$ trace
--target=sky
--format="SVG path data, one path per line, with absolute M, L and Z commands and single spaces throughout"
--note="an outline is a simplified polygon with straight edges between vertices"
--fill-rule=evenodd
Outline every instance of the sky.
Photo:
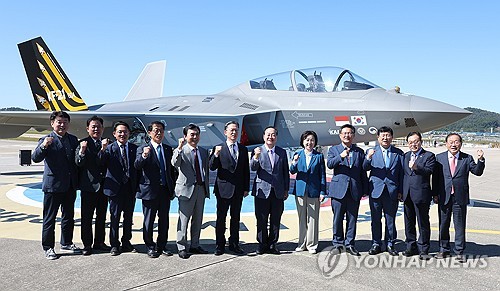
M 79 93 L 88 105 L 121 101 L 126 96 L 146 63 L 161 60 L 167 60 L 164 96 L 181 95 L 215 94 L 254 78 L 296 69 L 326 66 L 344 67 L 387 90 L 399 85 L 402 92 L 423 96 L 462 107 L 474 107 L 500 113 L 500 2 L 496 1 L 353 1 L 259 1 L 102 1 L 41 1 L 9 1 L 4 3 L 0 12 L 0 60 L 0 107 L 16 106 L 28 109 L 35 109 L 30 90 L 16 44 L 41 35 Z

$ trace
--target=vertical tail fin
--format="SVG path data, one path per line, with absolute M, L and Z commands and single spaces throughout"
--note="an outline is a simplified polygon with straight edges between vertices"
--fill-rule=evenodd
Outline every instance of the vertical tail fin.
M 18 44 L 19 50 L 37 109 L 42 110 L 57 111 L 61 110 L 68 111 L 75 111 L 88 110 L 87 106 L 78 93 L 71 82 L 58 63 L 41 37 L 38 37 Z

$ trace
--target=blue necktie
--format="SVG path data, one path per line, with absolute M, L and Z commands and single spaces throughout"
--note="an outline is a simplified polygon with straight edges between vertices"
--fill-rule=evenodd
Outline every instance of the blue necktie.
M 384 157 L 385 163 L 385 167 L 388 168 L 389 168 L 390 164 L 390 152 L 387 150 L 384 151 L 385 155 Z
M 160 167 L 161 181 L 162 185 L 166 186 L 166 177 L 165 164 L 161 150 L 161 145 L 158 145 L 157 148 L 157 156 L 159 161 Z

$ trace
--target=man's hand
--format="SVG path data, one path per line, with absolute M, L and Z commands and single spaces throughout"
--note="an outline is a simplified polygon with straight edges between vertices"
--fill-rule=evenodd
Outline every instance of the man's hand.
M 105 151 L 107 148 L 110 142 L 111 141 L 107 138 L 106 138 L 101 141 L 102 145 L 101 151 Z
M 373 149 L 369 149 L 366 156 L 367 159 L 371 159 L 375 152 L 375 150 Z
M 80 149 L 79 154 L 82 155 L 84 154 L 87 148 L 87 142 L 86 140 L 82 140 L 80 143 Z
M 142 157 L 145 159 L 149 156 L 150 152 L 150 148 L 151 147 L 147 146 L 146 147 L 145 146 L 142 154 Z
M 223 146 L 216 146 L 215 149 L 214 154 L 217 158 L 218 157 L 221 151 L 222 147 Z
M 260 147 L 256 147 L 254 150 L 254 159 L 258 159 L 261 153 L 261 149 Z
M 47 148 L 52 144 L 54 138 L 49 136 L 47 136 L 42 143 L 42 147 L 46 149 Z
M 484 153 L 482 149 L 478 149 L 477 152 L 478 160 L 479 160 L 483 161 L 484 159 Z
M 179 137 L 178 143 L 179 141 L 178 148 L 180 151 L 182 148 L 186 143 L 186 141 L 184 137 L 180 138 Z
M 350 150 L 351 149 L 346 147 L 342 153 L 340 154 L 341 158 L 344 158 L 348 156 L 350 151 Z

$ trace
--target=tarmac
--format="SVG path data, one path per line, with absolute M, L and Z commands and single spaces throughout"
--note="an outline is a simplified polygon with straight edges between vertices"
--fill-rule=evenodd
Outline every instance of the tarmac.
M 330 206 L 323 207 L 320 216 L 320 253 L 315 255 L 304 252 L 295 252 L 298 230 L 298 221 L 296 211 L 292 209 L 284 212 L 279 247 L 281 255 L 255 255 L 256 241 L 256 221 L 250 210 L 243 214 L 240 229 L 242 248 L 249 253 L 243 256 L 237 256 L 227 252 L 221 256 L 214 256 L 215 244 L 215 214 L 206 212 L 204 216 L 204 227 L 201 234 L 201 245 L 211 253 L 204 255 L 192 255 L 187 261 L 178 257 L 175 245 L 176 215 L 171 214 L 168 247 L 175 255 L 170 257 L 162 256 L 156 259 L 148 258 L 142 238 L 142 214 L 135 215 L 132 242 L 137 249 L 138 253 L 124 253 L 113 258 L 108 252 L 96 253 L 89 256 L 76 255 L 60 251 L 56 241 L 56 252 L 60 255 L 59 259 L 52 261 L 45 259 L 41 244 L 41 226 L 42 210 L 40 202 L 28 195 L 26 190 L 39 192 L 44 163 L 27 166 L 19 166 L 19 150 L 33 150 L 35 142 L 12 140 L 0 140 L 0 285 L 3 290 L 96 290 L 153 290 L 194 289 L 211 290 L 320 289 L 333 288 L 341 290 L 399 290 L 405 288 L 417 289 L 500 290 L 500 183 L 498 177 L 500 170 L 500 149 L 485 148 L 486 169 L 482 177 L 470 177 L 472 204 L 468 207 L 467 222 L 467 263 L 461 264 L 454 259 L 421 261 L 416 257 L 391 257 L 386 252 L 372 257 L 367 254 L 371 244 L 370 217 L 369 207 L 365 201 L 360 206 L 356 246 L 362 253 L 361 257 L 355 258 L 344 253 L 337 255 L 330 252 L 332 233 L 332 214 Z M 431 254 L 438 252 L 438 226 L 437 205 L 431 205 Z M 401 204 L 397 219 L 398 241 L 396 248 L 400 251 L 405 250 L 402 208 Z M 80 238 L 80 213 L 78 208 L 75 215 L 76 223 L 73 242 L 83 248 Z M 462 151 L 475 155 L 476 148 L 466 147 Z M 428 149 L 436 153 L 446 151 L 444 147 Z M 60 236 L 59 222 L 56 227 L 56 239 Z M 245 203 L 252 204 L 253 197 L 247 197 Z

